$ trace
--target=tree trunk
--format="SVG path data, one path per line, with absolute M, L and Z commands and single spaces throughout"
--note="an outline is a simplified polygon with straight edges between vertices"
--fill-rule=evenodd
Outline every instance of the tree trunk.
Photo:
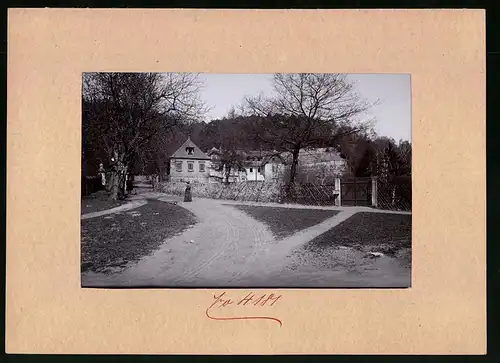
M 128 169 L 126 166 L 125 166 L 123 166 L 123 168 L 120 174 L 121 175 L 120 186 L 120 195 L 124 197 L 126 194 L 127 173 Z
M 296 178 L 297 172 L 298 160 L 300 149 L 295 149 L 292 154 L 292 163 L 291 167 L 290 178 L 289 183 L 292 184 L 294 183 Z
M 113 154 L 114 159 L 114 163 L 112 167 L 111 184 L 111 193 L 110 198 L 115 201 L 121 198 L 119 197 L 124 195 L 125 185 L 125 176 L 124 172 L 128 169 L 124 166 L 125 155 L 118 155 L 118 152 L 115 151 Z
M 113 182 L 113 178 L 114 176 L 112 172 L 112 170 L 109 175 L 109 177 L 107 181 L 106 180 L 106 184 L 105 188 L 107 192 L 111 192 Z
M 120 180 L 119 174 L 117 170 L 113 170 L 111 175 L 110 182 L 110 189 L 111 193 L 110 198 L 115 201 L 118 200 L 119 188 L 119 178 Z
M 228 184 L 229 184 L 229 179 L 231 171 L 231 166 L 227 166 L 225 169 L 225 183 Z
M 290 171 L 290 177 L 288 182 L 286 186 L 286 196 L 289 201 L 293 201 L 292 190 L 293 185 L 295 182 L 296 177 L 297 173 L 298 160 L 299 156 L 300 148 L 297 148 L 293 150 L 292 157 L 292 163 Z

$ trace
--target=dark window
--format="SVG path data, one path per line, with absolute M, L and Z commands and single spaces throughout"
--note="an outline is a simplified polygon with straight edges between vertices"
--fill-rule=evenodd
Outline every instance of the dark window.
M 194 153 L 194 148 L 192 147 L 188 147 L 187 146 L 186 151 L 188 154 L 189 155 L 193 155 Z
M 188 170 L 189 172 L 193 172 L 194 170 L 194 163 L 192 162 L 188 162 Z
M 250 168 L 249 171 L 251 174 L 253 172 L 253 168 Z

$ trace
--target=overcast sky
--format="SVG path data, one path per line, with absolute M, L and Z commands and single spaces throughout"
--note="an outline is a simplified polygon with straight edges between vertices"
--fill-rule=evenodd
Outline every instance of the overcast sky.
M 410 75 L 406 74 L 352 74 L 347 77 L 355 82 L 357 91 L 369 101 L 380 100 L 379 104 L 371 109 L 367 116 L 376 118 L 375 130 L 379 135 L 393 137 L 396 141 L 400 139 L 411 140 L 411 96 Z M 233 105 L 240 104 L 245 95 L 256 95 L 262 92 L 268 95 L 272 94 L 273 90 L 271 82 L 272 75 L 266 74 L 201 74 L 200 76 L 205 85 L 202 92 L 202 98 L 212 110 L 207 114 L 207 121 L 225 116 Z

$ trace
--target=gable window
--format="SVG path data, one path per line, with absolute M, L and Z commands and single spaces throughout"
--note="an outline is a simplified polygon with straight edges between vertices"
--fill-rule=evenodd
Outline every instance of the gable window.
M 182 161 L 177 161 L 175 163 L 177 173 L 178 172 L 182 172 Z
M 194 147 L 186 147 L 186 151 L 188 155 L 193 155 L 194 153 Z
M 199 165 L 199 171 L 201 172 L 205 172 L 205 164 L 204 162 L 200 162 Z
M 188 170 L 189 172 L 193 172 L 194 170 L 194 163 L 192 162 L 188 162 Z

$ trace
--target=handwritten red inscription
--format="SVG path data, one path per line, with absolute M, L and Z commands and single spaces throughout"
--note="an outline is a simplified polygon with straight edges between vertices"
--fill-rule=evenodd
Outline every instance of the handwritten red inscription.
M 276 304 L 282 297 L 282 295 L 268 294 L 255 294 L 251 292 L 241 299 L 232 299 L 227 296 L 226 291 L 218 295 L 214 295 L 214 300 L 210 306 L 206 310 L 206 315 L 209 319 L 216 320 L 239 320 L 262 319 L 276 321 L 282 326 L 282 322 L 278 318 L 271 316 L 214 316 L 214 310 L 217 309 L 221 310 L 230 305 L 245 307 L 246 306 L 264 307 L 266 306 L 270 307 Z

